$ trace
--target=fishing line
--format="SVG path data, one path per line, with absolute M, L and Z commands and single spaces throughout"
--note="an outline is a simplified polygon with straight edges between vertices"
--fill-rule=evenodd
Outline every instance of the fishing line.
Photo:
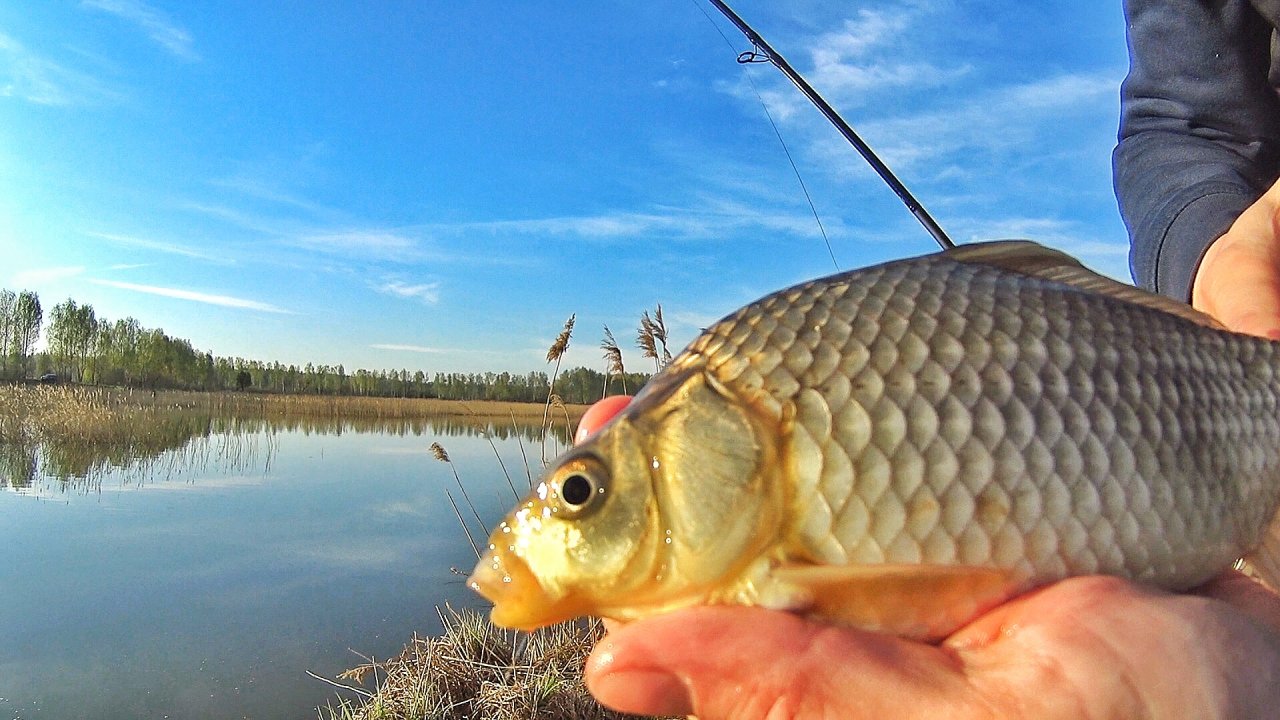
M 761 36 L 753 29 L 722 0 L 707 0 L 713 5 L 741 31 L 754 46 L 754 50 L 739 54 L 739 62 L 769 61 L 790 80 L 831 123 L 876 172 L 939 245 L 944 249 L 954 247 L 954 243 L 919 200 L 913 195 L 874 151 L 821 95 Z
M 782 148 L 808 204 L 836 270 L 841 270 L 833 251 L 833 247 L 825 230 L 814 202 L 780 130 L 749 71 L 744 68 L 743 74 L 746 78 L 762 108 Z M 754 50 L 738 53 L 737 62 L 741 65 L 770 62 L 769 57 Z M 731 50 L 736 50 L 734 45 L 703 7 L 695 0 L 690 1 L 699 9 L 716 30 Z

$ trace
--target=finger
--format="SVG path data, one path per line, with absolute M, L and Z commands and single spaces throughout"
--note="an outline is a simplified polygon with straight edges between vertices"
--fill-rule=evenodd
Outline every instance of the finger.
M 588 662 L 586 676 L 589 689 L 603 704 L 628 713 L 667 715 L 695 714 L 703 720 L 802 717 L 881 718 L 887 716 L 929 716 L 946 706 L 953 717 L 979 717 L 982 705 L 947 651 L 897 638 L 817 624 L 790 614 L 753 608 L 705 607 L 667 614 L 623 627 L 603 639 Z
M 1230 329 L 1280 340 L 1280 272 L 1266 252 L 1260 248 L 1233 242 L 1230 238 L 1225 237 L 1217 242 L 1205 256 L 1193 295 L 1198 307 L 1212 315 Z
M 1196 590 L 1197 594 L 1224 601 L 1244 612 L 1253 619 L 1271 628 L 1272 632 L 1280 632 L 1280 595 L 1253 579 L 1236 570 L 1228 570 L 1210 581 Z
M 585 412 L 579 423 L 574 439 L 575 445 L 580 443 L 598 430 L 629 404 L 632 397 L 625 395 L 609 396 L 594 404 Z
M 1197 271 L 1192 290 L 1192 302 L 1195 307 L 1210 314 L 1230 329 L 1280 340 L 1280 228 L 1277 213 L 1280 208 L 1270 193 L 1240 216 L 1227 233 L 1209 247 Z

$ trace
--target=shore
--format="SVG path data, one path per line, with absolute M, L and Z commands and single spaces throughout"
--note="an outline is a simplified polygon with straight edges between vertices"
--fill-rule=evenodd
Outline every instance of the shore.
M 583 667 L 592 647 L 603 634 L 603 624 L 593 619 L 569 622 L 526 633 L 498 629 L 478 612 L 446 608 L 438 611 L 445 631 L 438 637 L 426 638 L 415 635 L 398 657 L 382 662 L 370 662 L 343 673 L 335 684 L 344 690 L 336 703 L 320 709 L 322 720 L 418 720 L 424 718 L 482 718 L 497 720 L 524 720 L 535 717 L 550 720 L 620 720 L 637 717 L 605 709 L 591 697 L 582 680 Z M 373 689 L 364 686 L 365 680 L 372 680 Z
M 14 413 L 25 407 L 64 404 L 123 409 L 196 409 L 220 412 L 254 414 L 400 418 L 448 416 L 494 418 L 542 419 L 545 414 L 556 420 L 578 421 L 588 405 L 564 404 L 554 400 L 551 404 L 482 400 L 449 400 L 430 398 L 392 398 L 345 395 L 286 394 L 222 391 L 151 390 L 125 387 L 58 384 L 8 383 L 0 385 L 0 396 Z

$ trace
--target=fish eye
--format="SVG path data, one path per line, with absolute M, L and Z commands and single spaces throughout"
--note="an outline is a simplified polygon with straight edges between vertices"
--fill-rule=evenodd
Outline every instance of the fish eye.
M 594 491 L 594 484 L 590 478 L 581 474 L 572 474 L 564 480 L 561 487 L 561 495 L 567 504 L 576 507 L 580 507 L 589 501 Z
M 559 509 L 567 517 L 577 517 L 597 506 L 604 497 L 607 485 L 607 470 L 599 460 L 590 456 L 576 458 L 562 466 L 556 486 L 556 493 L 560 500 Z

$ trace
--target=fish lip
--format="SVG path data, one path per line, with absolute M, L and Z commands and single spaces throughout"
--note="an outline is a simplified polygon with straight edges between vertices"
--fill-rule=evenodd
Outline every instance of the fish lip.
M 523 558 L 502 548 L 491 545 L 481 558 L 466 582 L 469 587 L 494 604 L 490 619 L 495 625 L 522 630 L 530 630 L 581 615 L 572 600 L 561 593 L 552 593 L 539 581 Z

